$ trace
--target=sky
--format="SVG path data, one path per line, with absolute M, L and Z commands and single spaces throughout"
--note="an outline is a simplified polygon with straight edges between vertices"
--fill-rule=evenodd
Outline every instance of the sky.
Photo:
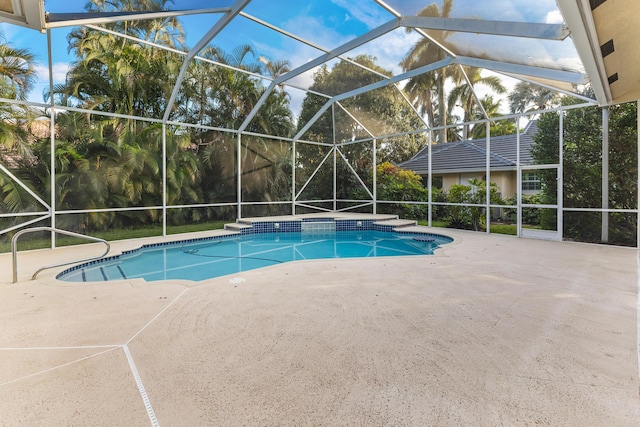
M 391 20 L 394 16 L 371 0 L 306 0 L 301 7 L 292 7 L 292 0 L 253 0 L 243 11 L 306 40 L 321 48 L 333 49 Z M 246 18 L 237 18 L 218 35 L 212 43 L 227 52 L 240 45 L 251 44 L 260 55 L 275 60 L 288 60 L 293 69 L 321 55 L 322 51 L 266 28 Z M 450 39 L 471 53 L 486 52 L 487 56 L 505 52 L 516 57 L 522 62 L 534 57 L 543 64 L 567 63 L 567 67 L 575 67 L 576 55 L 571 43 L 523 41 L 526 49 L 516 43 L 509 44 L 500 37 L 458 33 Z M 451 16 L 459 18 L 476 18 L 555 23 L 562 22 L 554 0 L 495 0 L 491 2 L 472 0 L 454 0 Z M 364 52 L 377 58 L 377 64 L 395 73 L 401 72 L 399 63 L 420 36 L 401 27 L 349 53 L 350 57 Z M 14 47 L 26 48 L 37 55 L 38 84 L 31 93 L 30 101 L 43 102 L 42 91 L 48 88 L 47 39 L 43 33 L 7 24 L 0 24 L 6 38 Z M 68 52 L 66 39 L 69 29 L 52 29 L 53 83 L 62 83 L 74 57 Z M 195 45 L 221 15 L 183 16 L 187 47 Z M 82 12 L 87 0 L 46 0 L 45 10 L 55 13 Z M 387 4 L 403 15 L 415 14 L 435 0 L 386 0 Z M 209 8 L 231 3 L 233 0 L 174 0 L 172 9 Z M 291 84 L 308 88 L 312 83 L 314 69 L 293 79 Z M 290 90 L 291 102 L 295 112 L 304 97 L 304 91 Z M 443 0 L 436 0 L 440 8 Z

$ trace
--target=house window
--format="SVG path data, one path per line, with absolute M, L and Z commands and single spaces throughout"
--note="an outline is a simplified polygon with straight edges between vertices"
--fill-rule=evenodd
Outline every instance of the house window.
M 541 191 L 541 183 L 540 178 L 536 172 L 523 172 L 522 177 L 522 191 Z

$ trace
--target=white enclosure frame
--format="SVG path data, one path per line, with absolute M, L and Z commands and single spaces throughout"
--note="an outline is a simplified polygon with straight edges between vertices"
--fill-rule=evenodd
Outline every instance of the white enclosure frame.
M 31 190 L 4 166 L 0 163 L 0 170 L 19 185 L 44 207 L 44 211 L 0 214 L 0 218 L 36 216 L 17 225 L 0 230 L 1 235 L 50 218 L 52 228 L 56 226 L 56 216 L 68 214 L 157 210 L 162 211 L 162 234 L 167 235 L 167 215 L 173 209 L 235 206 L 237 218 L 243 218 L 243 206 L 274 204 L 290 205 L 290 214 L 296 214 L 299 208 L 329 211 L 370 208 L 375 214 L 379 203 L 400 203 L 396 201 L 379 200 L 376 185 L 377 143 L 382 139 L 412 133 L 426 133 L 429 154 L 433 143 L 432 133 L 450 127 L 457 127 L 461 124 L 429 128 L 426 123 L 401 89 L 401 83 L 410 78 L 448 66 L 471 66 L 487 69 L 545 86 L 539 79 L 548 79 L 577 85 L 586 83 L 588 79 L 584 73 L 461 56 L 440 45 L 447 56 L 440 61 L 392 76 L 386 76 L 346 57 L 354 49 L 396 29 L 410 28 L 437 44 L 423 29 L 453 31 L 504 36 L 527 37 L 549 40 L 562 40 L 569 35 L 566 25 L 536 24 L 494 21 L 403 16 L 380 0 L 375 2 L 393 17 L 383 24 L 331 50 L 325 49 L 305 39 L 250 15 L 243 10 L 251 0 L 237 0 L 229 7 L 212 10 L 224 14 L 187 53 L 95 26 L 107 22 L 113 22 L 117 17 L 95 15 L 89 20 L 41 23 L 47 32 L 49 83 L 53 88 L 53 75 L 51 29 L 71 26 L 82 25 L 138 43 L 182 55 L 185 59 L 163 117 L 154 119 L 98 112 L 57 105 L 52 95 L 49 105 L 0 98 L 3 103 L 38 107 L 50 111 L 51 174 L 50 189 L 55 188 L 55 120 L 57 111 L 72 111 L 158 123 L 162 125 L 162 204 L 157 206 L 94 209 L 56 210 L 55 190 L 47 201 Z M 166 138 L 168 125 L 184 126 L 223 132 L 236 136 L 236 187 L 237 198 L 235 202 L 195 204 L 191 205 L 167 205 L 167 166 Z M 225 129 L 170 121 L 169 115 L 191 59 L 196 59 L 270 81 L 269 86 L 238 129 Z M 200 57 L 199 52 L 227 25 L 238 15 L 324 53 L 320 56 L 278 77 L 271 78 Z M 353 141 L 339 141 L 334 137 L 332 142 L 317 142 L 305 141 L 301 138 L 330 107 L 334 113 L 336 106 L 348 113 L 341 105 L 341 101 L 385 86 L 392 86 L 401 93 L 406 103 L 425 126 L 421 129 L 394 135 L 375 135 L 354 117 L 349 115 L 370 137 Z M 290 142 L 292 168 L 290 200 L 271 202 L 246 202 L 242 200 L 242 168 L 241 157 L 243 136 L 255 136 Z M 327 98 L 327 102 L 293 138 L 283 138 L 246 132 L 247 128 L 268 97 L 280 85 L 285 85 Z M 303 89 L 290 82 L 292 78 L 337 58 L 380 76 L 381 80 L 354 90 L 333 96 Z M 303 185 L 296 184 L 296 151 L 300 144 L 316 144 L 329 147 L 329 152 Z M 372 144 L 373 188 L 368 187 L 341 151 L 346 144 Z M 336 196 L 337 183 L 336 166 L 338 161 L 345 162 L 347 167 L 371 198 L 364 200 L 339 200 Z M 300 197 L 325 162 L 333 162 L 333 198 L 324 200 L 305 200 Z M 559 185 L 558 212 L 558 231 L 562 233 L 562 214 L 569 211 L 634 213 L 640 220 L 639 209 L 609 209 L 604 188 L 601 208 L 567 209 L 562 206 L 562 185 Z M 583 100 L 586 104 L 549 110 L 560 111 L 599 104 L 604 105 L 610 96 L 598 81 L 593 81 L 597 101 L 578 94 L 553 87 L 558 92 Z M 522 115 L 509 115 L 491 118 L 484 112 L 484 119 L 472 123 L 484 122 L 487 128 L 486 183 L 489 190 L 491 172 L 490 161 L 490 120 L 515 120 L 518 124 Z M 429 156 L 428 175 L 429 198 L 427 202 L 402 202 L 428 205 L 428 224 L 432 225 L 432 208 L 443 203 L 433 201 L 431 156 Z M 560 0 L 559 5 L 568 23 L 573 22 L 579 15 L 568 0 Z M 126 17 L 129 19 L 142 19 L 180 14 L 176 12 L 155 12 Z M 517 163 L 518 189 L 517 212 L 522 214 L 520 172 L 528 166 Z M 513 208 L 513 206 L 493 205 L 488 196 L 485 204 L 475 205 L 485 208 L 486 220 L 489 224 L 491 208 Z M 579 50 L 583 50 L 588 42 L 586 35 L 579 32 L 572 34 Z M 560 163 L 558 167 L 558 181 L 562 184 L 562 143 L 560 143 Z M 584 65 L 587 71 L 598 69 L 600 64 L 588 62 Z M 212 9 L 200 11 L 183 11 L 181 14 L 211 13 Z M 314 206 L 313 203 L 330 203 L 333 209 Z M 606 215 L 603 215 L 603 240 L 607 240 L 604 228 Z M 607 173 L 605 160 L 603 167 L 603 184 Z M 352 204 L 338 210 L 338 203 Z M 636 241 L 640 248 L 640 229 Z M 55 238 L 53 234 L 51 247 L 55 247 Z M 603 124 L 608 119 L 603 111 Z M 474 93 L 477 104 L 480 98 Z

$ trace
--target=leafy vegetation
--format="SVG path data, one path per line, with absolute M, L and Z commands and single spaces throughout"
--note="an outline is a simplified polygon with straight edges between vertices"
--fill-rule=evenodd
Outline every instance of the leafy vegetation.
M 76 57 L 63 84 L 57 85 L 45 95 L 47 102 L 52 96 L 60 104 L 102 113 L 134 116 L 141 119 L 66 111 L 55 116 L 55 198 L 57 212 L 82 209 L 151 208 L 125 212 L 58 216 L 56 225 L 69 230 L 95 234 L 114 227 L 132 228 L 158 224 L 164 195 L 162 143 L 166 140 L 166 203 L 170 205 L 219 204 L 237 201 L 237 136 L 232 133 L 187 126 L 164 126 L 144 119 L 168 117 L 172 121 L 235 129 L 248 120 L 248 115 L 266 90 L 259 79 L 233 70 L 263 71 L 275 76 L 288 70 L 288 64 L 275 62 L 259 55 L 250 46 L 240 46 L 229 54 L 211 45 L 201 52 L 202 57 L 234 68 L 220 67 L 201 60 L 191 61 L 182 85 L 170 110 L 168 104 L 184 58 L 171 50 L 156 49 L 88 27 L 78 27 L 69 34 L 70 50 Z M 241 139 L 241 154 L 243 199 L 253 201 L 285 200 L 291 189 L 290 144 L 252 136 Z M 52 170 L 48 132 L 37 134 L 15 120 L 18 109 L 2 104 L 13 120 L 2 120 L 0 129 L 1 155 L 12 158 L 12 172 L 37 194 L 48 195 Z M 174 49 L 185 50 L 183 30 L 176 18 L 109 23 L 106 28 Z M 268 94 L 264 105 L 246 127 L 247 131 L 290 137 L 295 127 L 288 99 L 279 89 Z M 14 67 L 1 69 L 0 96 L 22 99 L 29 88 L 33 57 L 27 51 L 16 51 L 3 44 L 0 53 L 12 57 Z M 15 213 L 41 210 L 42 206 L 6 174 L 0 172 L 0 213 Z M 233 207 L 173 210 L 167 220 L 174 225 L 203 222 L 225 217 Z M 87 6 L 90 11 L 139 10 L 137 3 L 92 1 Z M 167 0 L 144 6 L 162 10 Z M 48 129 L 50 116 L 37 121 Z
M 150 225 L 146 226 L 131 228 L 121 228 L 101 231 L 92 236 L 109 241 L 115 241 L 136 238 L 152 237 L 162 235 L 162 227 L 157 225 Z M 224 228 L 225 221 L 211 221 L 198 223 L 167 227 L 167 234 L 177 234 L 220 229 Z M 30 250 L 47 248 L 51 246 L 50 238 L 41 236 L 36 233 L 32 235 L 27 234 L 21 237 L 18 242 L 18 246 L 20 250 Z M 79 244 L 86 244 L 87 240 L 77 238 L 63 235 L 56 236 L 56 245 L 60 247 Z M 0 242 L 0 253 L 11 252 L 10 242 Z
M 477 206 L 472 206 L 486 204 L 487 187 L 485 181 L 476 178 L 469 180 L 469 185 L 459 184 L 453 185 L 449 190 L 449 202 L 458 204 L 459 205 L 449 206 L 449 227 L 455 228 L 470 229 L 478 231 L 486 227 L 485 207 Z M 503 204 L 499 194 L 499 190 L 496 183 L 491 182 L 489 186 L 489 195 L 491 204 Z
M 421 177 L 415 172 L 400 168 L 388 162 L 384 162 L 377 166 L 377 179 L 378 191 L 377 195 L 379 200 L 398 201 L 428 201 L 428 189 L 423 186 Z M 393 212 L 403 218 L 425 218 L 428 214 L 428 205 L 412 204 L 407 203 L 405 204 L 400 203 L 392 205 L 382 205 L 378 212 L 385 213 Z
M 370 135 L 385 135 L 408 131 L 424 126 L 421 121 L 402 96 L 394 87 L 389 86 L 345 99 L 320 116 L 302 136 L 302 140 L 330 144 L 361 139 L 370 139 Z M 360 180 L 371 190 L 373 186 L 372 141 L 341 145 L 335 153 L 338 185 L 335 191 L 338 199 L 354 199 L 354 192 L 365 198 L 370 198 L 366 192 L 362 192 Z M 375 64 L 374 58 L 362 55 L 352 59 L 359 67 L 350 62 L 339 62 L 330 71 L 325 65 L 314 74 L 314 82 L 310 89 L 321 93 L 334 94 L 357 89 L 380 80 L 380 75 L 390 75 L 390 71 L 386 70 Z M 390 139 L 380 139 L 376 148 L 379 162 L 399 162 L 409 159 L 427 142 L 423 135 L 408 134 Z M 332 149 L 328 146 L 298 143 L 296 185 L 300 187 L 305 184 Z M 302 197 L 307 200 L 333 198 L 333 156 L 329 158 L 306 187 Z M 328 100 L 310 93 L 303 101 L 299 122 L 299 131 L 310 121 Z
M 563 134 L 563 203 L 565 208 L 602 208 L 602 157 L 601 109 L 593 107 L 565 111 Z M 609 189 L 608 208 L 635 209 L 637 205 L 637 103 L 629 103 L 609 107 Z M 546 113 L 541 115 L 532 155 L 539 164 L 558 163 L 559 129 L 559 113 Z M 601 242 L 602 213 L 597 212 L 567 212 L 563 217 L 565 238 L 590 242 Z M 635 245 L 636 215 L 616 213 L 609 214 L 609 243 L 629 245 Z M 540 174 L 543 190 L 541 196 L 542 203 L 555 202 L 557 183 L 555 174 L 542 170 Z M 554 228 L 556 220 L 555 216 L 544 211 L 539 219 L 542 228 Z

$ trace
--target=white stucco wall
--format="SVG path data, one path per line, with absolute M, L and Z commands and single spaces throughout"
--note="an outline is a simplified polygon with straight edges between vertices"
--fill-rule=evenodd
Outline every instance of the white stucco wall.
M 514 196 L 517 190 L 517 186 L 516 171 L 497 171 L 490 174 L 490 181 L 495 182 L 499 189 L 503 198 Z M 460 173 L 438 174 L 433 176 L 442 176 L 443 180 L 443 190 L 448 191 L 454 184 L 459 184 L 468 185 L 469 180 L 476 178 L 477 179 L 483 179 L 485 176 L 484 172 L 477 172 L 473 173 Z

